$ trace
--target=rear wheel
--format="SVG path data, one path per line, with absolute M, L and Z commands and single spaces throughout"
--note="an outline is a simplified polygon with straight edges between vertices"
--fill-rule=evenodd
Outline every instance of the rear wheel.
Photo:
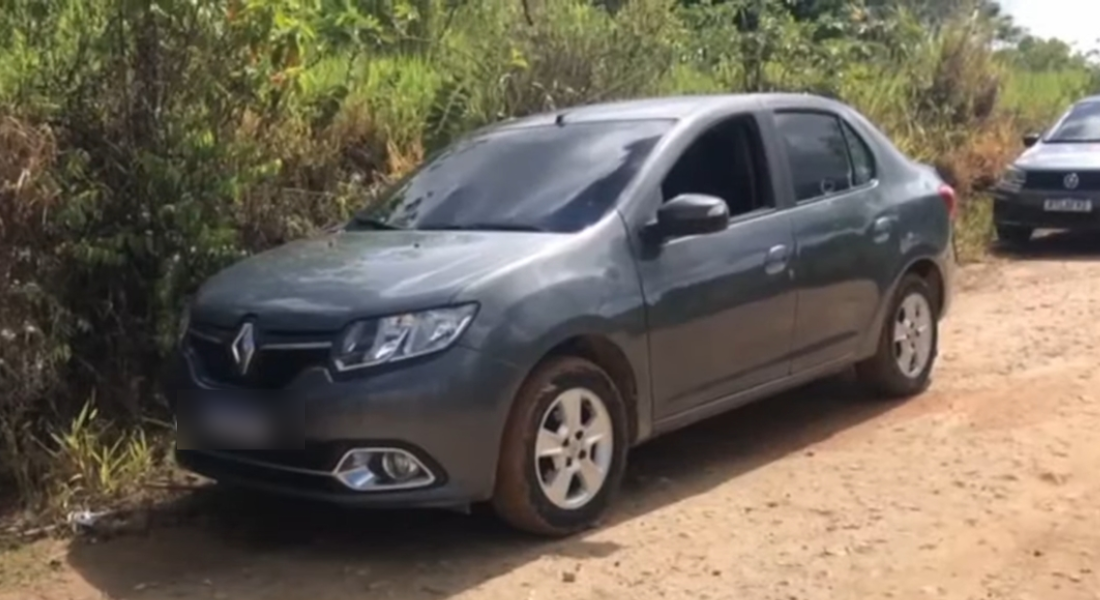
M 1013 225 L 997 225 L 996 228 L 998 240 L 1006 244 L 1014 246 L 1021 246 L 1029 242 L 1033 234 L 1033 228 Z
M 518 394 L 505 430 L 492 504 L 497 514 L 512 526 L 531 533 L 549 536 L 564 536 L 592 526 L 605 511 L 620 484 L 625 467 L 628 442 L 625 405 L 621 396 L 608 375 L 594 363 L 578 358 L 566 357 L 552 360 L 535 370 Z
M 856 371 L 859 379 L 879 395 L 891 398 L 908 397 L 919 393 L 927 388 L 938 351 L 938 322 L 934 295 L 930 286 L 924 279 L 914 273 L 903 278 L 891 302 L 889 318 L 883 327 L 876 354 L 865 361 L 857 364 Z

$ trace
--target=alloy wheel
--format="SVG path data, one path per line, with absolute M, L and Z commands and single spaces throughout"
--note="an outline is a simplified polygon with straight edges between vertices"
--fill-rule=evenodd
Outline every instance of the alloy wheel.
M 931 308 L 927 300 L 922 294 L 912 293 L 905 297 L 899 306 L 895 316 L 893 341 L 894 357 L 900 370 L 906 377 L 914 378 L 920 375 L 927 365 L 932 354 L 933 342 L 933 318 Z
M 578 509 L 590 502 L 601 490 L 607 478 L 614 455 L 614 430 L 609 412 L 601 399 L 594 393 L 581 387 L 563 391 L 548 406 L 541 419 L 534 454 L 539 485 L 546 498 L 557 507 L 565 509 Z

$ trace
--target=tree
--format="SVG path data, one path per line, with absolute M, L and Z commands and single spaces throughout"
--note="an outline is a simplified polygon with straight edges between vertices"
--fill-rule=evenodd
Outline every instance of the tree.
M 1046 39 L 1030 35 L 1024 35 L 1011 47 L 1001 53 L 1021 67 L 1034 71 L 1059 71 L 1073 69 L 1088 69 L 1095 70 L 1096 66 L 1090 62 L 1090 56 L 1074 50 L 1068 43 L 1056 38 Z
M 873 11 L 880 12 L 901 9 L 912 13 L 917 19 L 930 28 L 937 29 L 961 11 L 972 11 L 991 21 L 996 28 L 998 40 L 1013 42 L 1023 34 L 1022 29 L 1017 26 L 1011 16 L 1003 12 L 999 3 L 994 0 L 916 0 L 865 0 L 866 6 Z

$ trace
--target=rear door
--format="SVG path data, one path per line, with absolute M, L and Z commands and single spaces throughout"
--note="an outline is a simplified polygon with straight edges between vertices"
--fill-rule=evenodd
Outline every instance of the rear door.
M 890 213 L 890 207 L 879 186 L 873 153 L 856 131 L 835 113 L 818 110 L 784 110 L 775 112 L 775 126 L 790 169 L 790 180 L 796 204 L 791 211 L 795 248 L 793 264 L 797 286 L 797 305 L 793 347 L 792 373 L 796 373 L 848 359 L 856 353 L 861 336 L 871 322 L 879 303 L 881 293 L 876 278 L 882 246 L 893 243 L 896 217 Z

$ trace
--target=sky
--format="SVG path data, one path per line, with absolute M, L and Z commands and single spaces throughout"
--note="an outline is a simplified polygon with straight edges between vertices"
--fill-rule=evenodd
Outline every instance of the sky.
M 1100 9 L 1100 0 L 1000 0 L 1002 7 L 1013 16 L 1018 24 L 1030 30 L 1032 34 L 1041 37 L 1057 37 L 1069 43 L 1079 50 L 1100 50 Z

